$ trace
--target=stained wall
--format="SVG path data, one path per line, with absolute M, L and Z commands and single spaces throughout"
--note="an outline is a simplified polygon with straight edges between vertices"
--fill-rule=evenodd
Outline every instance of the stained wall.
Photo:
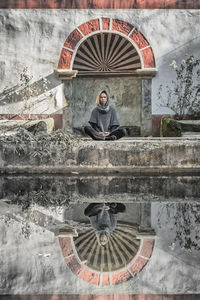
M 100 91 L 105 90 L 108 92 L 109 98 L 109 102 L 116 108 L 118 115 L 119 121 L 121 126 L 140 126 L 141 118 L 141 80 L 132 78 L 112 78 L 100 79 L 84 78 L 86 79 L 78 78 L 74 78 L 72 84 L 72 100 L 71 102 L 73 114 L 73 127 L 80 127 L 87 124 L 92 110 L 96 104 L 96 97 Z

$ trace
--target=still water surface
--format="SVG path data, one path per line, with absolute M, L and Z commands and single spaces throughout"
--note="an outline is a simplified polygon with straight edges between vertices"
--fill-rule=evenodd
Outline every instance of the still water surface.
M 78 177 L 75 173 L 72 177 L 62 176 L 0 176 L 0 294 L 13 293 L 70 293 L 86 293 L 90 292 L 101 293 L 135 293 L 167 293 L 188 292 L 195 293 L 200 291 L 199 265 L 200 257 L 200 178 L 196 176 L 153 177 L 109 176 Z M 119 236 L 119 231 L 124 232 L 123 226 L 132 226 L 134 232 L 144 231 L 155 236 L 155 244 L 151 259 L 140 275 L 118 287 L 99 287 L 95 289 L 89 284 L 75 277 L 67 267 L 62 256 L 58 241 L 59 231 L 68 228 L 74 229 L 78 235 L 76 243 L 80 253 L 86 259 L 87 254 L 80 242 L 83 235 L 88 236 L 89 231 L 94 229 L 90 218 L 83 213 L 90 203 L 104 203 L 108 206 L 112 203 L 120 203 L 126 206 L 125 211 L 117 214 L 118 233 L 115 228 L 112 244 L 108 249 L 121 249 L 114 246 L 113 240 L 117 242 L 116 237 L 129 243 L 129 237 Z M 96 242 L 96 246 L 91 246 L 94 251 L 90 256 L 89 266 L 101 271 L 100 265 L 94 249 L 101 251 L 93 233 L 92 239 Z M 111 257 L 108 265 L 102 270 L 107 271 L 112 267 L 114 271 L 118 266 L 116 260 Z M 116 253 L 115 257 L 122 255 L 124 253 Z M 122 265 L 126 264 L 122 258 Z M 172 284 L 176 279 L 176 285 Z

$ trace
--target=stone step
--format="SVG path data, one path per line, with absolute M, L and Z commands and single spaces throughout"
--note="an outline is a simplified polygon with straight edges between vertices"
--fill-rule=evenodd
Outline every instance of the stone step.
M 178 123 L 181 124 L 181 131 L 184 132 L 200 132 L 200 120 L 179 120 Z
M 183 132 L 185 131 L 182 132 L 182 137 L 194 137 L 195 138 L 196 137 L 200 137 L 200 132 L 188 131 Z

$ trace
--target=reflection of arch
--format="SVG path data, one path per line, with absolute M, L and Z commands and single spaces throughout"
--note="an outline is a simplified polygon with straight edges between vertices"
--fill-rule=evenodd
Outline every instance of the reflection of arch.
M 137 230 L 132 226 L 128 224 L 123 224 L 118 222 L 118 224 L 116 228 L 111 234 L 108 242 L 104 248 L 99 245 L 95 232 L 93 228 L 87 230 L 80 233 L 79 232 L 79 236 L 74 238 L 74 242 L 78 256 L 81 261 L 86 261 L 85 265 L 91 269 L 96 270 L 100 272 L 112 272 L 123 268 L 130 263 L 130 261 L 134 258 L 138 251 L 140 246 L 140 240 L 136 238 Z
M 87 282 L 93 284 L 101 286 L 114 285 L 125 282 L 138 274 L 148 262 L 151 256 L 153 251 L 154 243 L 155 236 L 147 235 L 137 235 L 136 238 L 140 241 L 140 246 L 137 252 L 133 257 L 134 258 L 121 268 L 117 270 L 109 272 L 101 272 L 93 269 L 85 264 L 85 262 L 80 260 L 80 258 L 78 255 L 74 240 L 76 240 L 77 235 L 73 231 L 71 234 L 69 233 L 64 236 L 59 236 L 59 241 L 63 256 L 68 267 L 75 275 Z M 73 236 L 75 237 L 73 240 Z
M 96 42 L 105 45 L 103 46 L 107 45 L 103 39 L 106 39 L 110 36 L 117 37 L 121 36 L 119 40 L 122 40 L 122 43 L 129 42 L 133 47 L 138 55 L 140 59 L 141 66 L 137 65 L 139 70 L 142 66 L 142 69 L 155 68 L 155 62 L 153 53 L 152 49 L 150 45 L 143 35 L 135 28 L 130 24 L 126 22 L 120 20 L 108 18 L 101 18 L 97 19 L 91 20 L 83 24 L 78 27 L 69 35 L 64 44 L 59 60 L 58 69 L 68 70 L 72 70 L 74 59 L 76 63 L 76 54 L 80 54 L 79 46 L 84 45 L 83 42 L 87 40 L 91 42 L 92 40 L 92 35 L 94 35 L 94 39 L 98 38 L 102 41 Z M 95 43 L 90 47 L 94 46 L 95 49 Z M 104 48 L 106 47 L 101 47 L 104 52 Z M 74 67 L 75 71 L 77 69 Z M 87 49 L 87 43 L 86 46 Z

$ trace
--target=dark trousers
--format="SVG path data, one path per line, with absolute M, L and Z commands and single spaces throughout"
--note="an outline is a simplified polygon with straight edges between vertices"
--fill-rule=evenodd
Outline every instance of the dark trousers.
M 97 140 L 105 140 L 104 136 L 103 136 L 97 131 L 93 128 L 90 126 L 85 126 L 84 129 L 86 134 L 88 134 L 92 139 Z M 115 136 L 117 140 L 118 139 L 123 138 L 121 137 L 125 136 L 125 132 L 124 129 L 120 128 L 118 128 L 116 129 L 110 133 L 108 137 Z
M 84 211 L 84 215 L 89 217 L 97 215 L 101 212 L 102 209 L 104 204 L 102 203 L 91 203 L 86 207 Z M 109 207 L 109 209 L 110 213 L 114 214 L 121 213 L 125 212 L 126 208 L 126 206 L 124 204 L 120 203 L 105 203 L 105 205 Z

